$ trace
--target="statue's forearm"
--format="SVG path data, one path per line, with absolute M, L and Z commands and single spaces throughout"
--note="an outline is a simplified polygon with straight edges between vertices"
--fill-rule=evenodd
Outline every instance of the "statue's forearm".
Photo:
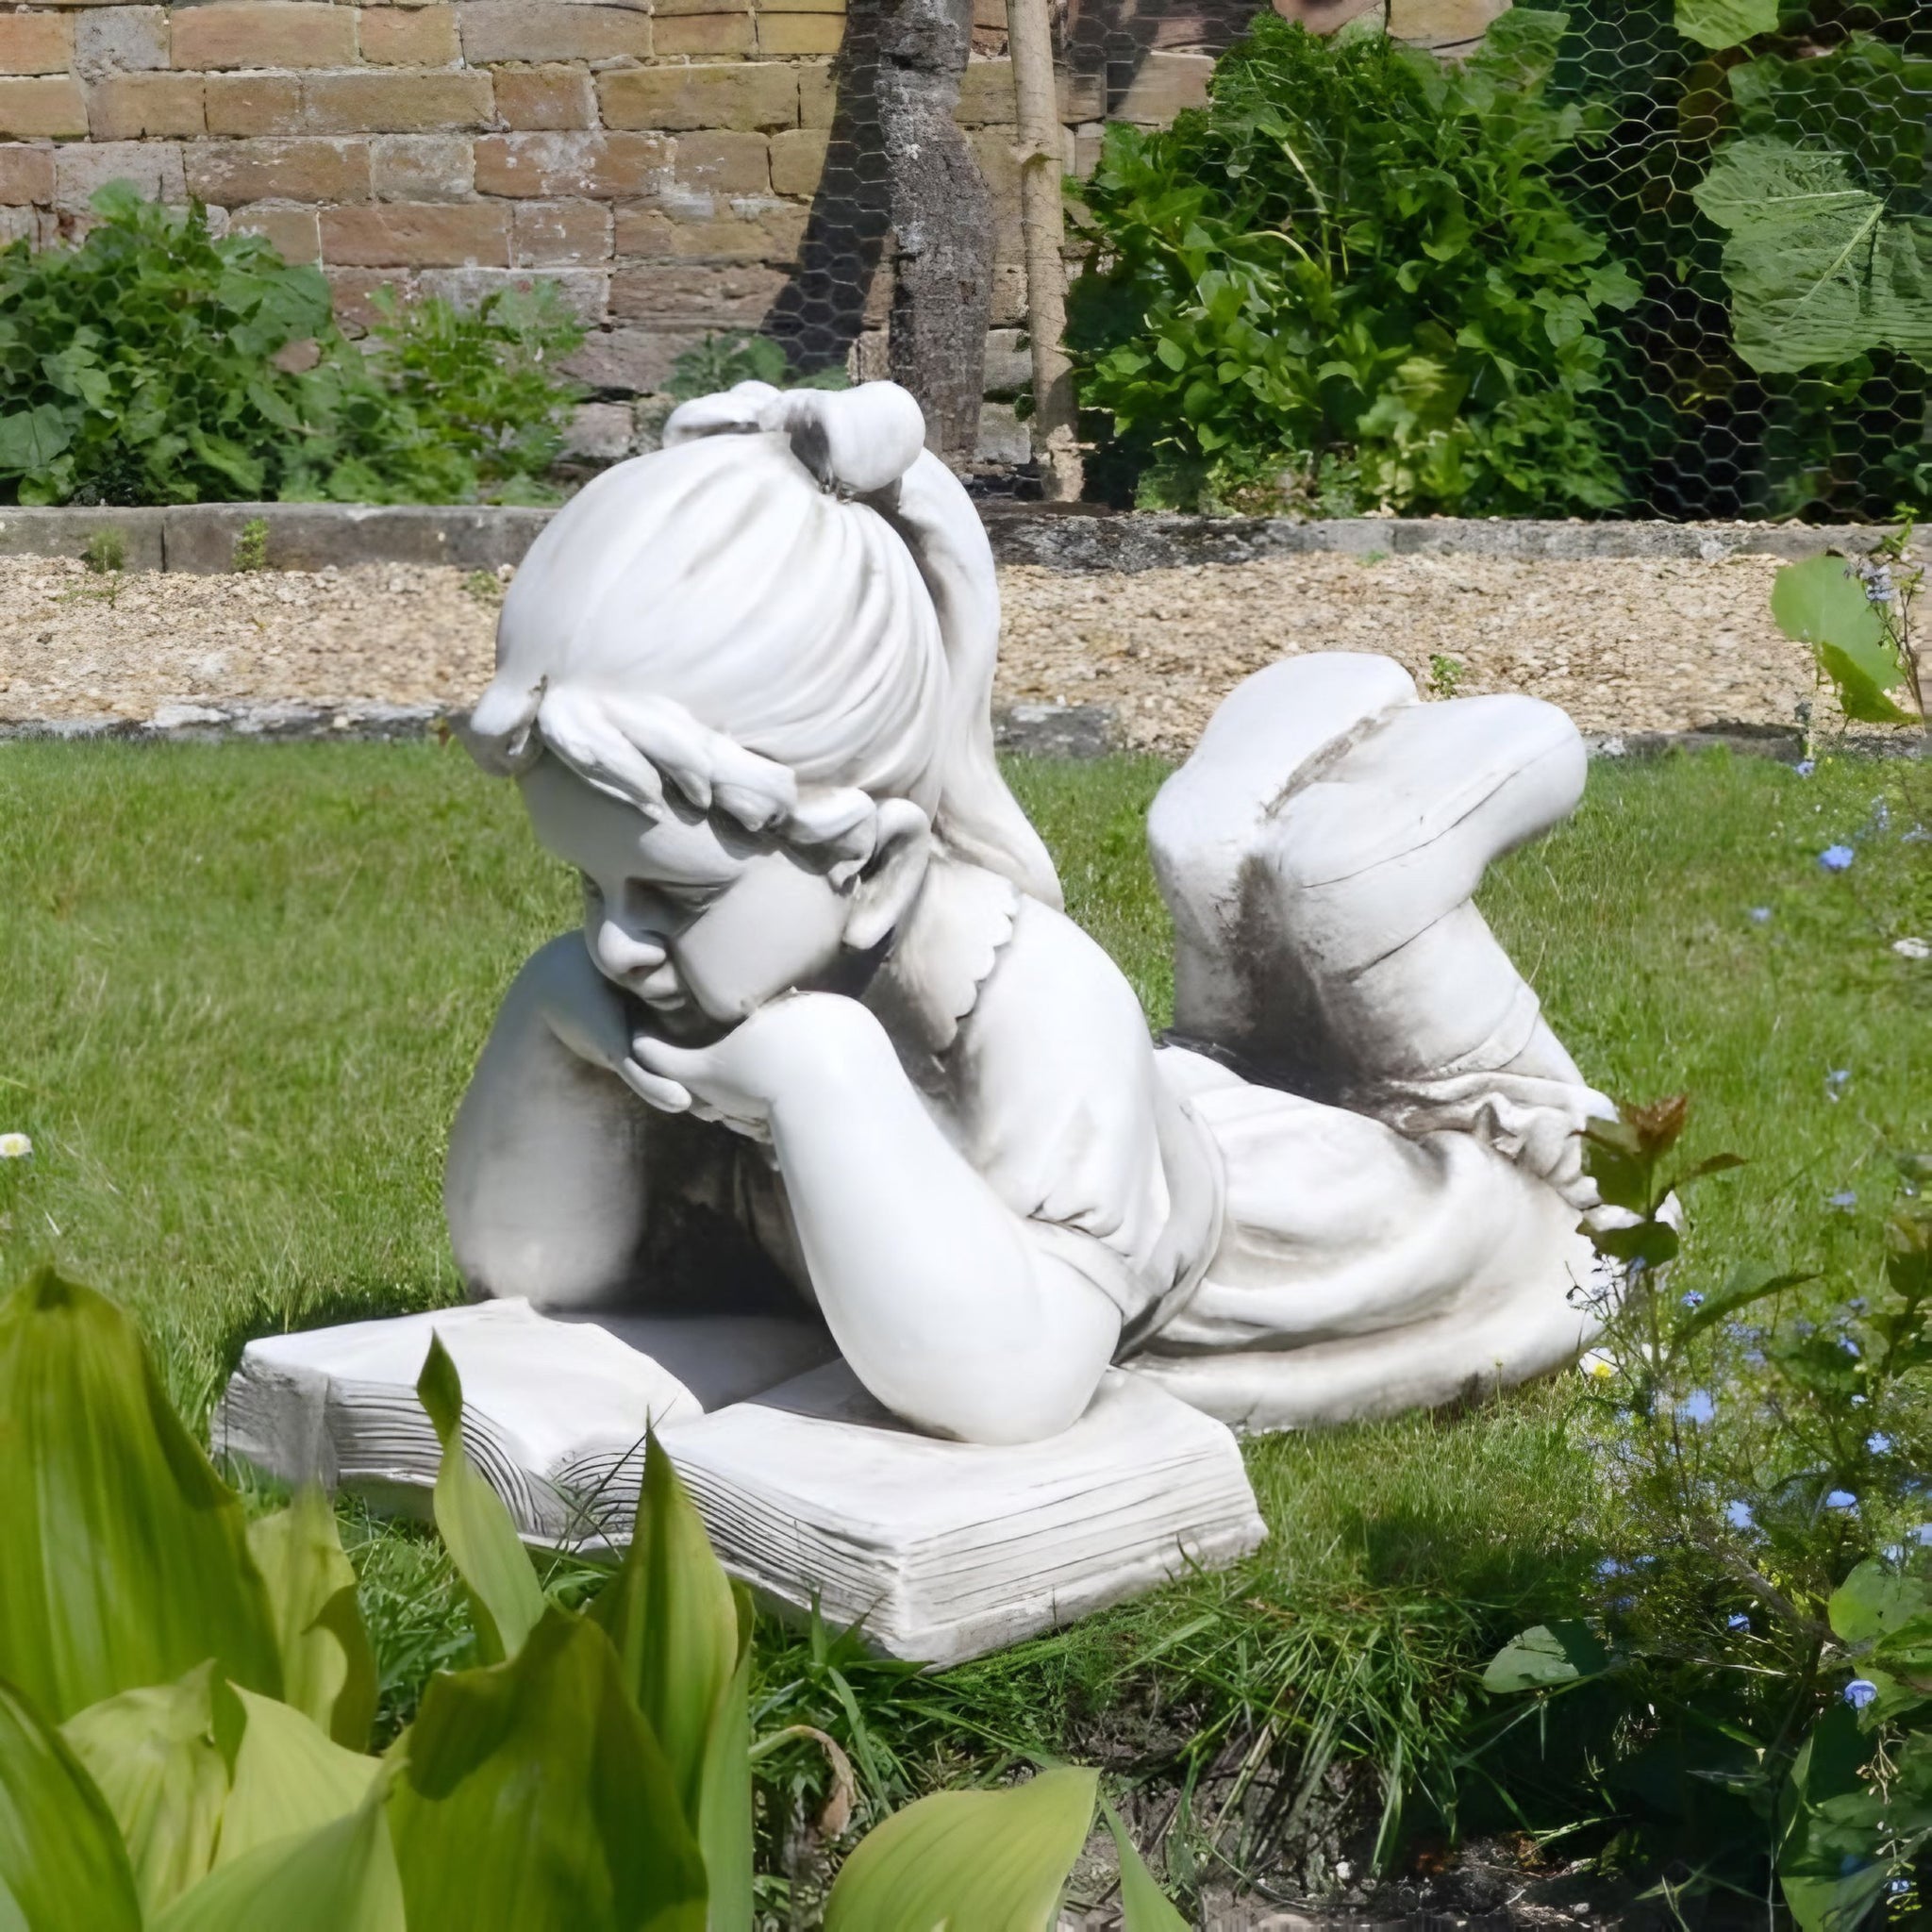
M 1082 1412 L 1118 1341 L 1119 1315 L 1098 1289 L 1026 1241 L 1023 1224 L 942 1135 L 917 1098 L 881 1030 L 847 1028 L 826 1053 L 812 1081 L 774 1104 L 774 1142 L 817 1298 L 842 1353 L 863 1381 L 886 1405 L 925 1429 L 983 1441 L 1033 1440 L 1063 1429 Z

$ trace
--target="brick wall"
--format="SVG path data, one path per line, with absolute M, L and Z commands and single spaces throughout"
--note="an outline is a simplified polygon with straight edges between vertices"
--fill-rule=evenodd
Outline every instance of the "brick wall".
M 377 287 L 465 299 L 539 276 L 554 280 L 592 330 L 575 370 L 598 393 L 578 423 L 585 453 L 615 457 L 634 445 L 675 355 L 711 331 L 756 328 L 788 284 L 820 181 L 835 104 L 831 61 L 845 30 L 841 0 L 212 0 L 169 5 L 35 0 L 0 14 L 0 242 L 25 236 L 40 244 L 81 232 L 91 193 L 115 177 L 170 201 L 197 196 L 230 228 L 265 233 L 289 258 L 322 264 L 346 324 L 358 325 Z M 1062 92 L 1069 167 L 1090 166 L 1106 118 L 1161 123 L 1203 95 L 1214 55 L 1239 29 L 1255 0 L 1074 0 Z M 976 0 L 975 48 L 958 112 L 992 189 L 1000 228 L 984 454 L 1024 455 L 1024 437 L 1002 400 L 1024 383 L 1013 99 L 1002 0 Z M 1393 0 L 1395 31 L 1442 45 L 1469 42 L 1508 0 Z M 853 361 L 861 374 L 882 367 L 887 261 L 866 295 Z M 1382 0 L 1275 0 L 1285 12 L 1325 29 Z

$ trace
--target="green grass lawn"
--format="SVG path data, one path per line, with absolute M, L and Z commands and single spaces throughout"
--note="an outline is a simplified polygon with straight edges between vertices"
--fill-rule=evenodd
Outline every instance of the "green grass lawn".
M 436 746 L 122 747 L 14 743 L 0 751 L 0 1128 L 33 1136 L 32 1179 L 6 1236 L 8 1267 L 46 1253 L 134 1308 L 183 1410 L 201 1417 L 248 1336 L 457 1299 L 438 1199 L 445 1132 L 501 991 L 529 949 L 575 919 L 575 885 L 534 848 L 512 792 Z M 1563 1380 L 1476 1410 L 1249 1445 L 1272 1541 L 1233 1574 L 1196 1579 L 1010 1655 L 923 1681 L 830 1660 L 774 1632 L 761 1657 L 765 1724 L 806 1718 L 842 1739 L 878 1796 L 1017 1751 L 1075 1752 L 1161 1775 L 1171 1872 L 1214 1844 L 1238 1866 L 1334 1829 L 1374 1832 L 1392 1793 L 1444 1807 L 1480 1662 L 1514 1628 L 1587 1604 L 1607 1500 L 1573 1440 Z M 1685 1287 L 1753 1259 L 1844 1275 L 1871 1267 L 1893 1148 L 1932 1146 L 1926 1045 L 1932 968 L 1891 950 L 1897 938 L 1932 935 L 1932 771 L 1900 762 L 1827 761 L 1807 780 L 1772 762 L 1713 756 L 1595 771 L 1584 808 L 1558 835 L 1498 868 L 1484 904 L 1584 1069 L 1619 1097 L 1693 1094 L 1691 1152 L 1737 1151 L 1750 1164 L 1699 1192 Z M 1090 765 L 1021 762 L 1013 778 L 1062 864 L 1072 910 L 1115 953 L 1158 1024 L 1170 1000 L 1165 933 L 1140 832 L 1161 767 L 1122 758 Z M 353 1528 L 394 1717 L 462 1641 L 461 1613 L 434 1544 L 358 1518 Z M 1840 841 L 1857 854 L 1848 872 L 1826 873 L 1817 855 Z

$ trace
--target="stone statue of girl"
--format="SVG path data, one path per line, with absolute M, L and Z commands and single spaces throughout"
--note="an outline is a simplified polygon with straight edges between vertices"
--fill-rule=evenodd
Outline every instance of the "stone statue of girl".
M 1177 935 L 1176 1033 L 1158 1045 L 1120 970 L 1064 912 L 1053 863 L 995 768 L 990 712 L 999 613 L 991 549 L 965 491 L 924 444 L 918 406 L 893 385 L 786 393 L 751 382 L 677 409 L 659 451 L 602 475 L 548 525 L 505 599 L 494 679 L 473 714 L 472 747 L 487 767 L 515 775 L 539 840 L 582 876 L 585 924 L 540 949 L 511 985 L 451 1134 L 445 1201 L 458 1260 L 476 1295 L 525 1295 L 541 1308 L 753 1307 L 775 1292 L 814 1304 L 856 1374 L 883 1404 L 924 1431 L 991 1443 L 1043 1439 L 1078 1418 L 1109 1363 L 1122 1362 L 1237 1425 L 1270 1428 L 1379 1413 L 1518 1380 L 1566 1359 L 1588 1334 L 1576 1129 L 1602 1109 L 1469 900 L 1488 859 L 1562 817 L 1582 787 L 1582 745 L 1560 711 L 1513 696 L 1424 705 L 1391 661 L 1339 653 L 1283 661 L 1239 688 L 1154 807 L 1149 832 Z

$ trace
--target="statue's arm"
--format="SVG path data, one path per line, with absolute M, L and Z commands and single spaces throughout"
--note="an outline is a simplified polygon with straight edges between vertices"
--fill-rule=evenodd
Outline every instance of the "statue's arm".
M 458 1265 L 474 1293 L 493 1297 L 525 1296 L 540 1306 L 567 1308 L 605 1304 L 630 1284 L 643 1230 L 645 1108 L 613 1071 L 629 1053 L 629 1021 L 619 995 L 591 965 L 580 933 L 572 932 L 543 946 L 525 963 L 507 994 L 452 1128 L 444 1181 L 444 1205 Z

